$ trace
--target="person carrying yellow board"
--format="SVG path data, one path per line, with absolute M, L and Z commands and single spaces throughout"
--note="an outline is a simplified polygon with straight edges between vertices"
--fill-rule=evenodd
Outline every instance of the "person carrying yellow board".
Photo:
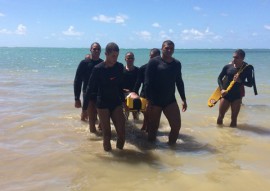
M 248 65 L 244 60 L 245 56 L 245 52 L 241 49 L 237 49 L 233 54 L 233 60 L 231 64 L 225 65 L 219 75 L 218 80 L 220 95 L 219 114 L 217 120 L 217 124 L 222 125 L 223 123 L 223 119 L 227 111 L 231 106 L 231 120 L 230 127 L 237 127 L 237 119 L 240 109 L 242 101 L 243 94 L 242 90 L 243 85 L 245 86 L 252 87 L 253 85 L 255 95 L 257 95 L 257 91 L 255 82 L 254 69 L 252 65 Z M 211 106 L 211 96 L 208 101 L 208 106 L 211 107 L 215 105 L 214 101 Z

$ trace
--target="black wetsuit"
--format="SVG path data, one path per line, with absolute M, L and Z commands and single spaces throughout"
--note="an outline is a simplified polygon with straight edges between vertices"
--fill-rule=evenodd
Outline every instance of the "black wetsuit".
M 145 73 L 147 65 L 148 64 L 145 64 L 139 68 L 137 80 L 134 87 L 133 91 L 137 94 L 139 95 L 139 90 L 141 86 L 142 83 L 141 93 L 140 91 L 140 97 L 144 97 L 145 99 L 145 92 L 144 87 L 145 89 L 144 85 Z
M 242 98 L 241 89 L 241 85 L 246 85 L 244 86 L 252 87 L 253 85 L 252 68 L 254 67 L 250 66 L 247 66 L 242 72 L 239 77 L 241 79 L 242 83 L 236 82 L 232 88 L 224 98 L 230 102 L 232 102 L 235 100 Z M 235 74 L 240 70 L 240 68 L 236 68 L 235 69 L 234 64 L 229 64 L 224 66 L 218 78 L 218 82 L 220 89 L 222 89 L 226 90 L 230 83 L 233 79 Z M 223 82 L 222 80 L 226 75 L 227 79 Z M 248 63 L 244 63 L 245 66 Z M 246 80 L 247 78 L 247 82 Z
M 146 69 L 145 76 L 145 89 L 146 97 L 152 104 L 163 108 L 172 103 L 176 101 L 175 94 L 175 85 L 176 85 L 182 100 L 186 100 L 183 79 L 182 81 L 181 64 L 179 60 L 173 59 L 173 62 L 167 63 L 159 56 L 150 60 Z
M 132 91 L 135 85 L 137 78 L 139 70 L 139 68 L 135 66 L 134 65 L 134 69 L 132 71 L 128 71 L 125 67 L 124 69 L 124 73 L 123 80 L 124 78 L 123 85 L 123 89 L 127 89 L 131 91 Z
M 84 94 L 85 94 L 87 86 L 92 70 L 94 67 L 94 66 L 103 61 L 102 59 L 96 60 L 96 61 L 88 59 L 84 59 L 86 60 L 82 60 L 78 66 L 74 80 L 74 92 L 75 100 L 79 100 L 80 99 L 81 91 L 82 89 L 83 93 Z
M 96 107 L 102 109 L 108 109 L 112 112 L 117 106 L 121 105 L 125 101 L 123 89 L 123 64 L 116 62 L 114 66 L 110 67 L 106 67 L 105 63 L 101 61 L 101 63 L 94 67 L 94 68 L 91 75 L 86 92 L 85 99 L 85 101 L 83 105 L 83 109 L 86 110 L 88 105 L 89 100 L 96 100 Z

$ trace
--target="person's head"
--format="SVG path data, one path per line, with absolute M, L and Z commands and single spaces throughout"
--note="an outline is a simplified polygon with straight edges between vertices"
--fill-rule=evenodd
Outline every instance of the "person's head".
M 125 59 L 127 66 L 133 66 L 134 65 L 134 61 L 135 59 L 133 52 L 127 52 L 125 55 Z
M 105 53 L 106 59 L 105 61 L 106 63 L 109 67 L 114 65 L 117 61 L 119 53 L 119 48 L 117 44 L 113 42 L 109 43 L 108 43 L 105 49 Z
M 156 57 L 156 56 L 160 56 L 160 50 L 156 48 L 152 48 L 154 49 L 151 49 L 150 53 L 149 57 L 150 55 L 150 59 Z
M 101 48 L 100 44 L 96 42 L 92 43 L 92 44 L 90 48 L 90 50 L 92 57 L 93 60 L 98 60 L 100 58 Z
M 170 40 L 167 40 L 163 42 L 162 45 L 162 50 L 161 48 L 162 52 L 162 57 L 171 58 L 174 52 L 174 47 L 175 47 L 174 43 Z
M 241 49 L 237 49 L 233 54 L 233 62 L 236 64 L 241 64 L 243 61 L 245 57 L 245 52 Z

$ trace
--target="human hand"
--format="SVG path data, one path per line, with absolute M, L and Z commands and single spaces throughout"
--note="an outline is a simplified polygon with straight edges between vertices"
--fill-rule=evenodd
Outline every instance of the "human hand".
M 186 101 L 187 100 L 183 101 L 182 106 L 182 112 L 185 112 L 187 109 L 187 105 Z
M 82 107 L 81 102 L 80 100 L 75 100 L 75 108 L 81 108 Z
M 241 79 L 238 77 L 240 76 L 238 72 L 236 75 L 235 73 L 233 80 L 236 82 L 241 83 Z
M 221 93 L 222 97 L 226 96 L 228 92 L 229 91 L 227 91 L 223 89 L 222 91 L 221 89 Z

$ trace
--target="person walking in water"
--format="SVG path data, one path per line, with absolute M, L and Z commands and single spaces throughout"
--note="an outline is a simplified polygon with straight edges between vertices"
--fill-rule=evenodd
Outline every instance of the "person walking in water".
M 145 87 L 144 83 L 145 75 L 145 71 L 148 64 L 147 62 L 146 64 L 145 64 L 139 68 L 139 72 L 138 75 L 137 80 L 134 87 L 133 92 L 135 92 L 137 95 L 140 95 L 140 97 L 145 98 Z M 144 116 L 143 124 L 141 130 L 144 131 L 148 131 L 147 129 L 147 127 L 148 111 L 146 106 L 146 110 L 142 112 Z M 150 59 L 151 59 L 157 56 L 160 56 L 160 50 L 156 48 L 154 48 L 150 50 L 150 54 L 149 55 Z M 139 94 L 139 90 L 141 86 L 142 83 L 142 87 L 140 93 L 141 94 Z
M 182 77 L 181 66 L 182 68 L 180 61 L 172 57 L 175 46 L 171 40 L 167 40 L 163 42 L 161 50 L 162 56 L 160 57 L 158 56 L 150 60 L 146 69 L 145 78 L 145 88 L 146 98 L 148 101 L 149 112 L 148 113 L 148 140 L 152 142 L 156 140 L 157 132 L 160 122 L 161 114 L 163 112 L 169 123 L 171 130 L 170 129 L 168 144 L 172 145 L 176 143 L 179 133 L 181 126 L 181 119 L 180 112 L 175 96 L 175 85 L 177 88 L 179 93 L 182 100 L 182 111 L 185 112 L 187 108 L 187 104 L 186 100 L 184 84 Z
M 87 110 L 88 102 L 92 100 L 96 100 L 96 104 L 98 115 L 102 129 L 103 135 L 103 147 L 105 151 L 109 151 L 112 149 L 111 144 L 111 132 L 110 119 L 111 119 L 115 127 L 117 134 L 117 140 L 116 147 L 119 149 L 123 149 L 125 142 L 125 117 L 123 111 L 123 107 L 127 107 L 125 104 L 125 100 L 123 88 L 123 72 L 124 66 L 117 61 L 119 53 L 119 48 L 117 44 L 112 42 L 112 43 L 107 44 L 105 51 L 105 60 L 94 67 L 89 81 L 88 86 L 85 97 L 85 101 L 83 107 L 84 111 L 86 108 Z
M 99 43 L 95 42 L 91 44 L 90 50 L 91 54 L 86 55 L 84 60 L 82 60 L 78 66 L 74 80 L 74 86 L 75 106 L 77 108 L 81 108 L 82 104 L 80 99 L 81 91 L 83 92 L 83 97 L 85 96 L 87 85 L 92 71 L 94 67 L 94 66 L 103 61 L 100 57 L 101 49 L 101 47 Z M 91 101 L 90 100 L 88 107 L 88 111 L 84 110 L 82 110 L 81 116 L 81 120 L 86 121 L 87 117 L 89 120 L 89 129 L 91 133 L 92 133 L 96 132 L 96 128 L 95 125 L 97 118 L 97 113 L 95 105 L 95 102 Z
M 219 108 L 219 112 L 217 120 L 217 125 L 222 125 L 225 114 L 231 106 L 231 120 L 230 127 L 237 127 L 237 118 L 240 111 L 243 96 L 244 96 L 243 90 L 243 86 L 254 87 L 254 92 L 257 96 L 257 91 L 255 82 L 254 73 L 254 69 L 252 65 L 248 65 L 244 60 L 245 56 L 245 52 L 241 49 L 237 49 L 233 54 L 233 59 L 232 63 L 225 65 L 222 70 L 218 77 L 218 82 L 221 92 L 222 97 L 220 101 Z M 225 76 L 227 80 L 223 81 L 223 79 Z

